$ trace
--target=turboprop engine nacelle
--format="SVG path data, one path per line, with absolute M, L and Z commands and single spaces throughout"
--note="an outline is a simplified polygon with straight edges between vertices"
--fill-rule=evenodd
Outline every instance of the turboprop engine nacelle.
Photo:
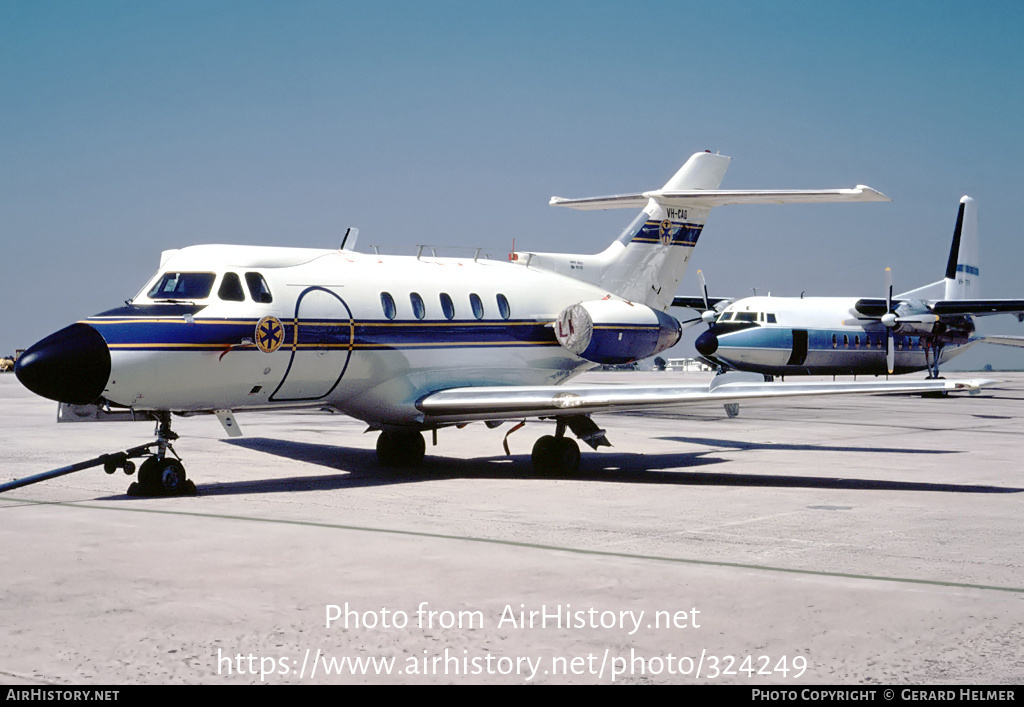
M 559 316 L 554 325 L 556 337 L 561 345 L 578 356 L 602 364 L 623 364 L 649 357 L 675 345 L 681 337 L 682 326 L 675 318 L 644 305 L 618 300 L 585 301 L 568 307 Z

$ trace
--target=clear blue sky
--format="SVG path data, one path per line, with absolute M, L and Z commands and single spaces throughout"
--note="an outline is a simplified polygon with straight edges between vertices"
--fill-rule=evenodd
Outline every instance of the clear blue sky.
M 134 294 L 156 269 L 161 249 L 211 242 L 336 247 L 347 225 L 361 228 L 360 244 L 410 254 L 415 244 L 482 246 L 499 254 L 511 248 L 593 253 L 605 247 L 632 217 L 623 211 L 579 213 L 547 207 L 549 195 L 588 196 L 659 187 L 692 152 L 710 148 L 735 158 L 723 186 L 737 188 L 875 187 L 894 199 L 891 204 L 733 207 L 715 211 L 702 237 L 680 293 L 697 293 L 696 268 L 703 268 L 715 294 L 740 296 L 751 293 L 882 296 L 883 268 L 892 266 L 898 289 L 909 289 L 941 278 L 960 195 L 970 194 L 979 202 L 983 295 L 1024 297 L 1022 223 L 1024 79 L 1024 5 L 1018 2 L 558 2 L 357 2 L 149 2 L 6 0 L 0 3 L 0 277 L 0 353 L 10 353 L 77 319 L 117 305 Z M 1020 351 L 974 348 L 975 361 L 1024 359 Z M 990 319 L 988 330 L 1024 335 L 1024 326 L 1007 316 Z

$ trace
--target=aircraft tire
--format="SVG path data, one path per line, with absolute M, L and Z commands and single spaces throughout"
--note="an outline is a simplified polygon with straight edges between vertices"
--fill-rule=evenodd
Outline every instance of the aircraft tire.
M 425 453 L 425 441 L 421 433 L 415 430 L 384 430 L 378 438 L 376 446 L 378 461 L 382 466 L 391 468 L 398 467 L 416 467 L 422 463 Z
M 129 495 L 154 496 L 193 495 L 197 492 L 194 483 L 187 477 L 184 467 L 178 460 L 171 458 L 158 459 L 157 457 L 150 457 L 143 462 L 138 471 L 138 482 L 132 484 L 129 488 Z
M 566 473 L 576 473 L 579 469 L 581 458 L 581 453 L 578 445 L 574 440 L 563 437 L 559 442 L 556 452 L 556 461 L 559 471 Z
M 574 440 L 566 438 L 558 439 L 550 435 L 545 435 L 537 440 L 532 451 L 531 461 L 536 472 L 544 474 L 565 473 L 575 473 L 579 468 L 581 457 L 579 446 Z
M 555 437 L 551 435 L 544 435 L 535 442 L 531 455 L 531 462 L 535 471 L 539 473 L 546 474 L 554 472 L 555 468 L 555 453 L 557 446 L 557 441 Z

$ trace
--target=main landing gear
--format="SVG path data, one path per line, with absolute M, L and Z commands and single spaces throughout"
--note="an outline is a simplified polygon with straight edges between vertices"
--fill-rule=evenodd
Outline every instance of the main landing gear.
M 579 470 L 581 459 L 580 448 L 576 441 L 566 436 L 567 428 L 594 449 L 610 445 L 605 436 L 605 431 L 600 429 L 586 414 L 555 418 L 556 429 L 554 435 L 546 435 L 537 440 L 532 450 L 531 461 L 536 472 L 543 474 L 572 474 Z M 382 430 L 376 442 L 376 451 L 379 464 L 387 468 L 411 468 L 421 465 L 425 452 L 425 442 L 421 431 L 408 428 L 389 427 Z M 511 433 L 523 426 L 521 422 L 509 432 Z M 488 427 L 496 427 L 500 423 L 488 423 Z M 505 452 L 510 453 L 506 442 Z
M 419 466 L 422 462 L 425 454 L 425 442 L 423 436 L 418 430 L 395 428 L 385 428 L 377 439 L 376 450 L 378 461 L 382 466 L 390 468 L 406 468 Z

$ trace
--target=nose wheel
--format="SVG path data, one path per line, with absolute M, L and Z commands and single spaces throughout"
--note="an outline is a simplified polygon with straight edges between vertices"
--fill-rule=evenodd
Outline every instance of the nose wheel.
M 156 451 L 141 464 L 138 471 L 138 481 L 131 484 L 127 492 L 130 496 L 159 496 L 196 495 L 196 485 L 187 477 L 184 467 L 170 443 L 179 436 L 170 429 L 170 412 L 157 413 L 157 441 L 151 445 L 156 447 Z M 168 456 L 168 451 L 175 456 Z
M 138 472 L 138 482 L 132 483 L 128 490 L 128 495 L 135 496 L 157 496 L 196 495 L 196 486 L 186 475 L 184 467 L 178 459 L 168 457 L 160 458 L 152 456 L 142 463 Z

